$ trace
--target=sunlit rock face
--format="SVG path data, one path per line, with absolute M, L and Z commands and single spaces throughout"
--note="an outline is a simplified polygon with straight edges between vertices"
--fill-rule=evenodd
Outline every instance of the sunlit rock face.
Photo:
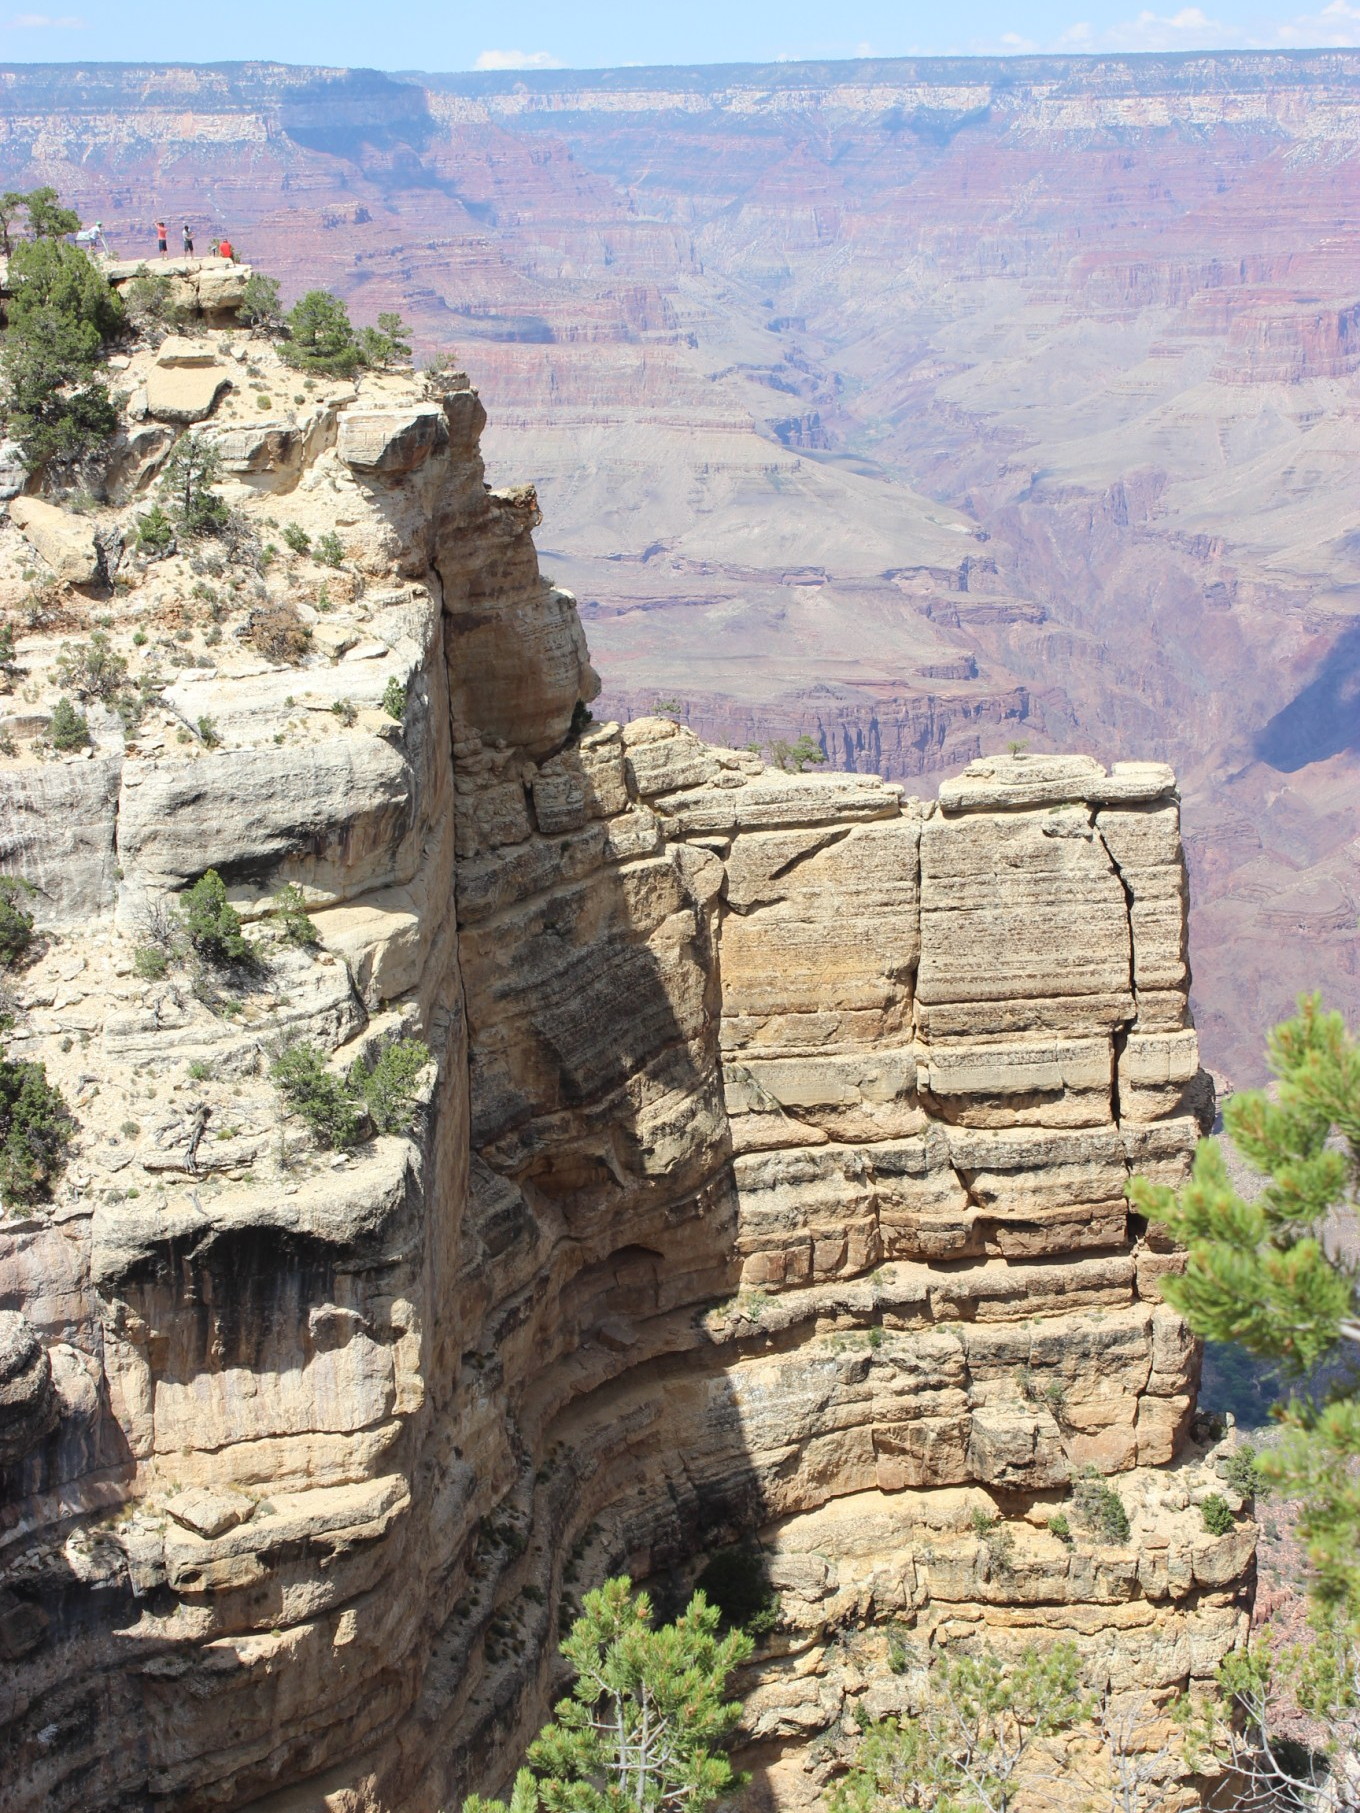
M 96 610 L 153 701 L 131 727 L 92 701 L 90 753 L 43 756 L 60 636 L 19 634 L 29 692 L 0 765 L 0 866 L 33 879 L 40 943 L 14 976 L 13 1054 L 44 1062 L 81 1124 L 54 1200 L 0 1221 L 0 1635 L 4 1813 L 115 1813 L 149 1807 L 432 1813 L 506 1779 L 552 1696 L 559 1626 L 588 1585 L 621 1568 L 681 1591 L 710 1551 L 737 1537 L 762 1542 L 782 1615 L 747 1677 L 742 1747 L 766 1804 L 814 1803 L 865 1711 L 892 1710 L 903 1686 L 885 1664 L 888 1627 L 921 1642 L 1079 1635 L 1091 1666 L 1125 1685 L 1167 1691 L 1209 1675 L 1241 1631 L 1254 1526 L 1209 1538 L 1194 1506 L 1217 1476 L 1191 1431 L 1198 1354 L 1157 1287 L 1177 1258 L 1125 1206 L 1130 1172 L 1177 1180 L 1211 1105 L 1187 1010 L 1186 890 L 1171 769 L 1024 752 L 972 762 L 927 804 L 866 773 L 796 773 L 703 741 L 667 714 L 604 723 L 575 599 L 538 571 L 533 491 L 486 489 L 476 393 L 379 375 L 299 389 L 273 346 L 207 318 L 215 395 L 199 428 L 221 448 L 237 541 L 150 559 L 133 550 L 155 471 L 135 458 L 157 423 L 152 346 L 129 355 L 127 418 L 109 499 L 65 523 L 19 510 L 0 529 L 0 598 L 7 608 L 82 536 L 114 562 L 116 583 L 58 589 L 70 638 Z M 306 1038 L 342 1077 L 397 1036 L 431 1048 L 410 1132 L 320 1151 L 269 1080 L 280 1047 Z M 178 890 L 215 866 L 261 955 L 248 987 L 147 971 L 137 954 L 171 925 Z M 1131 1521 L 1127 1542 L 1047 1524 L 1089 1468 L 1114 1480 Z M 290 882 L 303 893 L 320 943 L 287 940 L 274 898 Z M 306 634 L 285 660 L 259 628 L 288 600 Z

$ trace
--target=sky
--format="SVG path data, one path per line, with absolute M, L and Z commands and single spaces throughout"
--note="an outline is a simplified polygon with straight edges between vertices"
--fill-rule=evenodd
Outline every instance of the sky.
M 179 0 L 69 0 L 78 11 L 0 11 L 0 62 L 281 60 L 286 62 L 439 71 L 711 63 L 914 55 L 1081 53 L 1247 48 L 1360 47 L 1360 0 L 1273 0 L 1206 0 L 1204 5 L 1144 9 L 1125 0 L 967 0 L 950 6 L 929 0 L 684 0 L 675 5 L 635 0 L 518 0 L 514 8 L 454 0 L 404 0 L 396 7 L 342 0 L 237 0 L 187 7 Z

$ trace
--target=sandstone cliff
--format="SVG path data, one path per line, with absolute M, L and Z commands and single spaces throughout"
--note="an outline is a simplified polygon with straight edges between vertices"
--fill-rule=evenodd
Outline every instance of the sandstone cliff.
M 0 536 L 0 598 L 21 629 L 0 757 L 0 868 L 35 885 L 41 944 L 12 978 L 14 1054 L 43 1060 L 79 1115 L 79 1145 L 51 1203 L 0 1221 L 0 1698 L 4 1813 L 231 1808 L 432 1813 L 505 1778 L 552 1692 L 556 1629 L 579 1591 L 611 1569 L 687 1581 L 713 1548 L 758 1533 L 781 1611 L 746 1684 L 753 1806 L 813 1802 L 863 1708 L 888 1711 L 903 1689 L 884 1661 L 890 1631 L 927 1643 L 1077 1633 L 1092 1664 L 1124 1684 L 1166 1690 L 1209 1674 L 1242 1630 L 1254 1526 L 1209 1537 L 1195 1505 L 1222 1482 L 1191 1429 L 1198 1355 L 1157 1286 L 1173 1258 L 1123 1201 L 1131 1169 L 1177 1178 L 1211 1105 L 1187 1013 L 1186 904 L 1174 776 L 1163 765 L 1021 755 L 974 763 L 927 806 L 864 774 L 788 774 L 657 717 L 599 725 L 585 709 L 597 689 L 573 599 L 538 573 L 533 492 L 488 490 L 477 447 L 484 412 L 465 382 L 428 397 L 403 378 L 306 384 L 237 328 L 219 287 L 197 332 L 128 355 L 126 427 L 106 500 L 77 512 L 16 496 Z M 322 1046 L 335 1072 L 410 1031 L 432 1048 L 414 1131 L 326 1153 L 284 1109 L 267 1064 L 289 1038 Z M 158 469 L 186 419 L 219 447 L 235 521 L 227 537 L 153 559 L 134 542 Z M 183 887 L 213 865 L 227 880 L 259 959 L 231 984 L 140 961 Z M 62 652 L 98 624 L 126 662 L 135 711 L 89 703 L 91 748 L 64 758 L 47 746 Z M 1112 1477 L 1131 1521 L 1128 1540 L 1047 1526 L 1088 1468 Z M 275 897 L 285 881 L 302 888 L 321 944 L 287 941 Z M 304 629 L 282 646 L 267 633 L 292 604 Z M 339 567 L 313 558 L 328 533 L 343 544 Z

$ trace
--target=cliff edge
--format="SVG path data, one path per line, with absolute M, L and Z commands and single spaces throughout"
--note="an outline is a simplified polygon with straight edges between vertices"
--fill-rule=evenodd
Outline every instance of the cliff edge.
M 1074 1634 L 1112 1680 L 1159 1692 L 1208 1676 L 1243 1631 L 1254 1526 L 1208 1536 L 1195 1505 L 1224 1484 L 1192 1425 L 1198 1352 L 1157 1286 L 1177 1257 L 1127 1209 L 1131 1171 L 1178 1180 L 1212 1104 L 1188 1015 L 1184 877 L 1174 776 L 1165 766 L 1019 754 L 977 761 L 928 804 L 865 775 L 788 773 L 747 752 L 708 747 L 667 716 L 603 725 L 575 601 L 538 572 L 533 492 L 487 488 L 477 444 L 485 416 L 465 378 L 305 381 L 233 320 L 233 278 L 210 271 L 190 328 L 122 354 L 123 424 L 103 496 L 40 498 L 12 467 L 0 544 L 0 601 L 19 635 L 0 718 L 0 872 L 28 881 L 39 938 L 8 976 L 11 1057 L 43 1062 L 79 1123 L 52 1197 L 0 1219 L 0 1639 L 5 1813 L 147 1808 L 432 1813 L 505 1779 L 553 1693 L 556 1632 L 582 1589 L 611 1570 L 686 1583 L 724 1543 L 757 1538 L 780 1611 L 748 1678 L 743 1740 L 753 1806 L 815 1802 L 857 1722 L 903 1703 L 887 1644 Z M 429 1047 L 409 1128 L 326 1147 L 270 1075 L 280 1052 L 310 1044 L 337 1085 L 413 1038 Z M 211 535 L 147 536 L 144 525 L 168 460 L 190 430 L 214 450 L 229 520 Z M 183 892 L 213 868 L 243 924 L 250 962 L 214 972 L 177 942 Z M 1096 1475 L 1114 1484 L 1129 1528 L 1048 1527 Z M 78 699 L 88 740 L 62 753 L 53 739 L 56 699 Z

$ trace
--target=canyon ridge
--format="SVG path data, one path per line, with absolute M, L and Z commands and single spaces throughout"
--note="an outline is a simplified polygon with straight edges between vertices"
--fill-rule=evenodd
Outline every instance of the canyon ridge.
M 119 256 L 152 253 L 155 215 L 223 231 L 292 292 L 322 281 L 366 310 L 401 309 L 423 350 L 455 346 L 492 415 L 486 450 L 496 483 L 535 482 L 548 512 L 549 570 L 580 597 L 608 713 L 623 718 L 675 700 L 694 729 L 729 746 L 811 733 L 836 767 L 907 782 L 928 796 L 942 776 L 1008 745 L 1170 761 L 1182 777 L 1194 893 L 1197 1011 L 1208 1062 L 1237 1081 L 1258 1077 L 1262 1033 L 1306 986 L 1360 1015 L 1356 962 L 1357 398 L 1360 339 L 1356 158 L 1360 52 L 1321 51 L 401 76 L 318 68 L 10 66 L 0 83 L 0 158 L 5 184 L 51 183 L 106 229 Z
M 305 378 L 237 320 L 247 273 L 211 258 L 175 272 L 175 315 L 114 354 L 121 417 L 98 494 L 40 497 L 7 467 L 0 598 L 18 628 L 0 703 L 0 871 L 26 881 L 37 938 L 5 972 L 8 1058 L 43 1067 L 77 1124 L 66 1168 L 0 1221 L 0 1807 L 7 1813 L 450 1813 L 468 1790 L 503 1787 L 560 1684 L 556 1640 L 587 1586 L 620 1569 L 679 1593 L 726 1544 L 757 1541 L 777 1610 L 739 1687 L 750 1808 L 814 1808 L 866 1722 L 908 1706 L 903 1659 L 984 1638 L 1002 1652 L 1072 1636 L 1094 1687 L 1155 1705 L 1210 1678 L 1248 1624 L 1256 1524 L 1227 1479 L 1232 1444 L 1195 1416 L 1199 1350 L 1159 1289 L 1180 1258 L 1124 1199 L 1131 1173 L 1178 1181 L 1214 1106 L 1189 1013 L 1185 880 L 1175 775 L 1164 763 L 1021 751 L 971 760 L 926 802 L 865 771 L 797 773 L 700 738 L 669 714 L 607 719 L 574 596 L 538 569 L 535 491 L 485 482 L 480 397 L 462 372 Z M 221 473 L 211 534 L 166 533 L 152 517 L 167 459 L 207 444 Z M 240 923 L 215 913 L 193 956 L 184 914 L 214 871 Z M 413 1060 L 403 1112 L 357 1091 L 401 1053 Z M 279 1063 L 310 1049 L 310 1096 L 346 1126 L 302 1114 Z M 78 675 L 84 728 L 61 727 Z

